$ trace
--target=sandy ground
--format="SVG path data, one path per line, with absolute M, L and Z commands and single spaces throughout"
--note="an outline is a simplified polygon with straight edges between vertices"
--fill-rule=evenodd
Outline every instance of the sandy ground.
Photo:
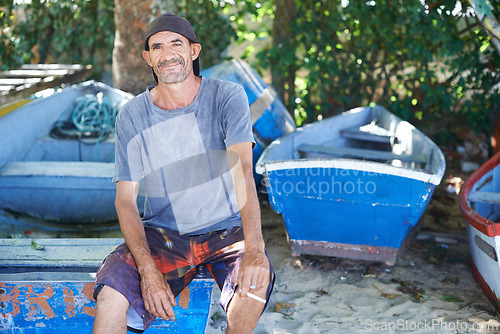
M 295 333 L 363 333 L 383 332 L 394 333 L 489 333 L 500 332 L 500 319 L 472 275 L 469 265 L 469 253 L 465 222 L 460 213 L 457 194 L 447 192 L 447 183 L 444 179 L 442 184 L 438 187 L 424 217 L 422 232 L 397 264 L 393 266 L 373 262 L 314 256 L 292 257 L 287 243 L 285 227 L 281 216 L 273 213 L 265 197 L 262 198 L 263 230 L 267 248 L 277 275 L 276 285 L 268 307 L 262 316 L 255 330 L 255 334 L 272 333 L 276 334 Z M 211 313 L 206 332 L 210 334 L 223 333 L 227 324 L 225 316 L 218 304 L 219 290 L 214 288 Z

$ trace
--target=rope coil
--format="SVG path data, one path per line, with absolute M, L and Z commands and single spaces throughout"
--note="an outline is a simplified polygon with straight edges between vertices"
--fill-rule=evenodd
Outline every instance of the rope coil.
M 87 145 L 92 144 L 94 148 L 95 161 L 101 161 L 98 152 L 99 143 L 104 140 L 110 135 L 115 133 L 115 121 L 118 110 L 118 108 L 112 104 L 110 100 L 103 98 L 103 92 L 95 94 L 87 94 L 75 99 L 74 108 L 63 113 L 53 127 L 50 133 L 50 137 L 74 140 L 78 140 L 79 144 L 79 157 L 82 162 L 81 144 Z M 113 160 L 112 156 L 104 161 Z M 91 138 L 92 142 L 87 141 Z
M 95 95 L 88 94 L 84 96 L 80 97 L 75 100 L 76 105 L 72 113 L 71 119 L 77 130 L 84 133 L 93 132 L 100 133 L 100 137 L 109 132 L 114 133 L 115 120 L 117 112 L 117 109 L 112 105 L 108 99 L 103 99 L 101 92 Z

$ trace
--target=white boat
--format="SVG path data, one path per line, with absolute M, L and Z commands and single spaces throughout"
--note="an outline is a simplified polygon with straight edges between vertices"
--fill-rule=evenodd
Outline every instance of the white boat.
M 500 315 L 500 266 L 499 262 L 500 252 L 500 153 L 497 153 L 470 176 L 461 188 L 459 195 L 459 203 L 462 214 L 467 222 L 467 227 L 471 260 L 471 266 L 474 276 L 497 311 Z

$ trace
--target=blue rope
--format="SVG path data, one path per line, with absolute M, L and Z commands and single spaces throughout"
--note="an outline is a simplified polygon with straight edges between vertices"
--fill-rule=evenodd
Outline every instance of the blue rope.
M 103 135 L 109 132 L 115 133 L 114 132 L 115 121 L 117 110 L 108 99 L 102 98 L 102 93 L 98 93 L 97 95 L 88 94 L 84 96 L 77 98 L 75 102 L 76 105 L 72 114 L 72 122 L 79 131 L 84 132 L 95 132 L 100 133 Z
M 71 119 L 77 130 L 81 132 L 86 132 L 99 134 L 95 144 L 94 151 L 96 161 L 101 161 L 98 154 L 98 144 L 106 134 L 115 132 L 115 121 L 118 110 L 108 99 L 102 97 L 102 92 L 95 95 L 88 94 L 78 98 L 75 101 L 75 107 L 73 110 Z

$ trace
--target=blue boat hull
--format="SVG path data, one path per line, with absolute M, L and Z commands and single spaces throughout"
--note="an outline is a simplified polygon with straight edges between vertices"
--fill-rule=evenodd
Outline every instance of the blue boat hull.
M 52 136 L 51 131 L 55 123 L 68 118 L 75 105 L 75 100 L 88 94 L 96 96 L 100 94 L 118 109 L 134 96 L 98 82 L 88 81 L 36 99 L 0 118 L 0 127 L 2 134 L 0 149 L 0 209 L 27 215 L 18 218 L 16 222 L 2 214 L 0 220 L 20 225 L 34 225 L 44 228 L 46 221 L 57 223 L 62 227 L 104 223 L 117 219 L 114 206 L 115 190 L 111 180 L 113 174 L 114 136 L 99 142 L 96 138 L 80 139 Z M 38 222 L 27 222 L 32 218 L 37 218 Z
M 247 95 L 250 107 L 264 94 L 269 94 L 269 98 L 262 106 L 261 110 L 256 111 L 258 114 L 253 123 L 253 130 L 255 138 L 262 150 L 275 139 L 285 134 L 293 131 L 296 127 L 294 121 L 282 102 L 276 97 L 271 87 L 266 84 L 256 71 L 251 68 L 247 63 L 240 59 L 232 59 L 231 61 L 227 61 L 209 68 L 202 70 L 200 74 L 207 77 L 231 81 L 242 85 Z
M 385 175 L 354 170 L 330 168 L 311 168 L 309 169 L 289 169 L 268 172 L 268 192 L 273 210 L 283 215 L 293 255 L 304 254 L 331 255 L 332 247 L 336 249 L 335 256 L 382 261 L 393 264 L 405 242 L 410 239 L 412 234 L 417 231 L 419 220 L 426 208 L 435 186 L 428 183 L 391 175 Z
M 92 296 L 95 282 L 81 281 L 53 282 L 21 281 L 19 282 L 0 282 L 0 290 L 1 314 L 0 331 L 13 334 L 58 334 L 77 333 L 82 334 L 91 333 L 95 315 L 95 301 Z M 210 279 L 195 279 L 181 294 L 177 299 L 178 306 L 174 307 L 176 321 L 155 320 L 146 333 L 204 333 L 210 309 L 212 289 L 214 281 Z

